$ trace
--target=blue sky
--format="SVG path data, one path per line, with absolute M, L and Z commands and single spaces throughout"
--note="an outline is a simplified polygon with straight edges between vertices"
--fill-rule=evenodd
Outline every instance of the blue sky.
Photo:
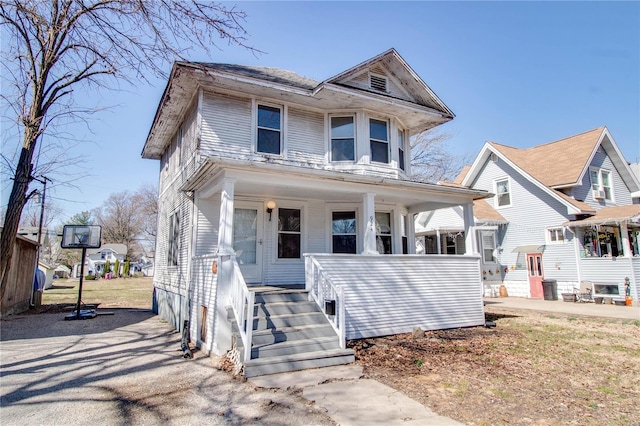
M 191 60 L 278 67 L 318 80 L 323 80 L 393 47 L 454 112 L 457 117 L 441 129 L 452 134 L 448 146 L 453 153 L 475 155 L 487 140 L 524 148 L 552 141 L 606 125 L 628 161 L 640 161 L 640 2 L 269 2 L 241 2 L 236 5 L 248 13 L 245 27 L 249 34 L 248 44 L 266 53 L 255 55 L 241 48 L 223 43 L 209 56 L 194 50 Z M 141 84 L 133 90 L 105 95 L 97 100 L 102 106 L 115 105 L 112 109 L 97 115 L 89 133 L 83 125 L 69 130 L 89 142 L 82 149 L 88 157 L 83 164 L 90 175 L 77 182 L 78 188 L 55 188 L 48 194 L 67 216 L 100 205 L 111 193 L 136 189 L 144 182 L 157 183 L 159 165 L 157 161 L 141 159 L 140 154 L 166 81 L 154 79 L 154 86 Z M 96 93 L 77 93 L 78 99 L 96 101 Z M 5 180 L 2 185 L 2 200 L 5 205 L 10 188 Z

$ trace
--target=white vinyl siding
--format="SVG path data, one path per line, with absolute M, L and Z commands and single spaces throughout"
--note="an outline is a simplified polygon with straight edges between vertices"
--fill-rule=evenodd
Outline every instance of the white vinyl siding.
M 251 125 L 251 100 L 210 93 L 205 93 L 203 97 L 202 116 L 201 150 L 203 155 L 212 154 L 220 154 L 231 155 L 235 154 L 250 155 L 252 146 L 251 139 L 252 130 Z
M 479 261 L 477 256 L 397 255 L 381 256 L 345 255 L 325 256 L 317 255 L 317 259 L 333 284 L 343 288 L 346 307 L 346 339 L 354 339 L 411 332 L 416 327 L 431 330 L 480 325 L 484 323 L 484 314 L 481 296 L 482 291 Z
M 309 163 L 319 165 L 325 162 L 324 119 L 324 115 L 316 112 L 292 108 L 288 108 L 288 124 L 285 130 L 287 138 L 287 158 L 293 161 Z

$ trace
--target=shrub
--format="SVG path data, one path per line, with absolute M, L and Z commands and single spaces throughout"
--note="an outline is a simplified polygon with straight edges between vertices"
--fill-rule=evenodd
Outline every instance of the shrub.
M 94 275 L 87 275 L 83 278 L 86 280 L 95 280 L 96 278 L 96 276 Z

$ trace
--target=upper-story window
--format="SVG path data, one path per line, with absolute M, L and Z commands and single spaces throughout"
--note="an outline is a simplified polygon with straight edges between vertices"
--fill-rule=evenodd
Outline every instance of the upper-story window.
M 495 183 L 496 201 L 496 207 L 506 207 L 511 205 L 511 198 L 510 183 L 508 178 L 504 178 L 496 181 Z
M 372 162 L 389 163 L 389 147 L 388 126 L 388 122 L 374 119 L 370 119 L 370 140 L 371 160 Z
M 258 105 L 257 130 L 257 138 L 256 151 L 263 153 L 281 155 L 282 130 L 282 112 L 281 108 L 263 105 Z
M 613 194 L 611 182 L 611 172 L 605 170 L 594 168 L 590 168 L 590 175 L 592 194 L 594 199 L 604 199 L 609 201 L 613 200 Z
M 404 171 L 406 170 L 405 159 L 405 142 L 404 131 L 402 130 L 398 130 L 398 156 L 399 168 Z
M 349 116 L 347 117 L 331 117 L 331 161 L 355 161 L 355 133 L 354 116 Z

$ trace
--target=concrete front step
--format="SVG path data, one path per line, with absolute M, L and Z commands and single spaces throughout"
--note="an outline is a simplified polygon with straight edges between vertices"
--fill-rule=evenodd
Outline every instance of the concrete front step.
M 355 360 L 354 351 L 350 349 L 334 349 L 312 352 L 307 352 L 299 354 L 283 356 L 252 359 L 244 364 L 244 377 L 250 377 L 278 373 L 288 371 L 292 371 L 352 363 Z
M 251 357 L 252 359 L 299 354 L 299 353 L 325 351 L 328 350 L 340 349 L 339 343 L 335 336 L 307 339 L 303 339 L 258 345 L 254 344 L 252 348 Z
M 316 338 L 331 337 L 338 339 L 336 333 L 331 325 L 325 322 L 321 323 L 301 326 L 287 327 L 283 327 L 276 329 L 269 329 L 254 331 L 252 335 L 252 341 L 254 345 L 260 345 L 277 343 L 287 341 L 292 341 Z

